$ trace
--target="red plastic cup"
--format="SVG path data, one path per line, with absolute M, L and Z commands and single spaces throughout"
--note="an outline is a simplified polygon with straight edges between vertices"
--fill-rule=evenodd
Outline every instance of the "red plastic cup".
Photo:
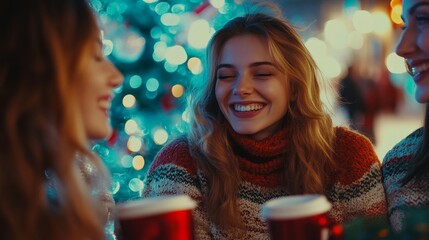
M 166 196 L 142 199 L 134 201 L 119 204 L 116 208 L 116 216 L 119 222 L 121 239 L 126 240 L 194 240 L 192 211 L 197 204 L 188 195 L 177 195 L 175 196 Z
M 342 235 L 342 229 L 340 225 L 333 225 L 327 215 L 328 212 L 331 208 L 331 203 L 322 195 L 313 194 L 311 195 L 299 195 L 283 197 L 271 200 L 265 203 L 262 207 L 262 217 L 267 220 L 271 240 L 318 240 L 341 239 Z

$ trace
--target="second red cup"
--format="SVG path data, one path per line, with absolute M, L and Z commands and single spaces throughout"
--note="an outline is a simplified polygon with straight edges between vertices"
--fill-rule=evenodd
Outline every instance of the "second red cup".
M 186 195 L 179 195 L 177 196 L 166 196 L 149 198 L 118 204 L 116 211 L 116 215 L 120 225 L 120 234 L 123 240 L 190 240 L 194 239 L 192 212 L 196 204 L 191 198 Z
M 322 195 L 295 195 L 274 199 L 267 202 L 262 206 L 262 217 L 267 220 L 271 239 L 274 240 L 318 240 L 341 239 L 342 233 L 341 225 L 333 225 L 327 215 L 328 211 L 332 208 L 330 202 Z

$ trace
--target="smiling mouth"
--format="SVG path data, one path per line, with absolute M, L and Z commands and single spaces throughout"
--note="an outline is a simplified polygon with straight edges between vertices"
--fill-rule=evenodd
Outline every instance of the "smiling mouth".
M 251 104 L 245 105 L 237 104 L 233 104 L 232 108 L 237 112 L 252 112 L 257 111 L 261 109 L 266 105 L 262 104 L 259 104 L 259 103 L 257 104 Z
M 102 99 L 98 101 L 98 104 L 100 108 L 107 110 L 109 110 L 111 106 L 111 101 L 110 101 L 106 99 Z
M 417 66 L 410 68 L 410 73 L 413 77 L 414 76 L 421 74 L 423 72 L 428 70 L 429 68 L 429 63 L 425 63 L 421 64 Z

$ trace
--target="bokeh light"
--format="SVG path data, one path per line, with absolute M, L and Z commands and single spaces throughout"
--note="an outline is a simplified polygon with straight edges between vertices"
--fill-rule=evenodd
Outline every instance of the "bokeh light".
M 171 92 L 174 97 L 179 98 L 184 94 L 184 87 L 182 86 L 183 85 L 177 84 L 172 87 Z
M 176 14 L 170 13 L 166 13 L 161 16 L 161 22 L 166 26 L 174 26 L 178 25 L 180 21 L 180 17 Z
M 361 33 L 360 33 L 356 31 L 351 31 L 348 36 L 348 46 L 353 49 L 357 50 L 362 48 L 364 43 L 364 39 Z
M 175 65 L 179 65 L 185 63 L 188 57 L 186 51 L 183 47 L 184 46 L 176 45 L 168 48 L 167 49 L 165 55 L 166 61 L 171 64 Z
M 386 66 L 388 70 L 392 73 L 397 74 L 401 74 L 406 72 L 405 64 L 404 59 L 396 54 L 397 53 L 391 52 L 393 53 L 388 54 L 385 61 Z
M 391 20 L 396 24 L 401 25 L 403 24 L 403 21 L 401 17 L 402 11 L 402 5 L 398 4 L 393 6 L 392 5 L 392 9 L 390 15 Z
M 133 167 L 132 166 L 132 162 L 133 158 L 129 155 L 127 154 L 123 156 L 122 155 L 121 162 L 120 160 L 122 167 L 127 168 Z
M 312 54 L 313 58 L 317 59 L 324 58 L 327 54 L 328 53 L 327 46 L 325 42 L 315 37 L 310 37 L 305 43 L 306 46 L 310 53 Z
M 224 7 L 225 3 L 225 0 L 209 0 L 210 4 L 214 7 L 218 9 Z
M 145 161 L 144 157 L 140 155 L 135 155 L 137 156 L 134 156 L 132 163 L 134 169 L 136 170 L 140 170 L 144 167 L 145 163 Z
M 214 33 L 215 32 L 214 30 L 207 21 L 203 19 L 199 19 L 192 23 L 190 27 L 187 40 L 189 45 L 194 48 L 197 49 L 201 49 L 206 47 L 211 37 Z
M 142 142 L 140 138 L 133 136 L 132 136 L 128 139 L 127 146 L 128 150 L 132 152 L 138 152 L 140 151 L 142 146 Z
M 136 121 L 132 119 L 128 120 L 125 124 L 125 127 L 124 128 L 125 132 L 129 135 L 131 135 L 137 132 L 138 128 L 138 125 Z
M 162 145 L 166 143 L 168 139 L 168 133 L 165 129 L 159 128 L 154 130 L 153 138 L 154 142 L 158 145 Z
M 196 57 L 191 57 L 188 61 L 187 66 L 189 70 L 190 70 L 192 74 L 197 75 L 201 73 L 203 69 L 202 67 L 202 63 L 200 59 Z
M 390 31 L 391 27 L 391 25 L 390 20 L 388 16 L 385 12 L 377 11 L 372 13 L 373 23 L 373 31 L 379 34 L 384 34 Z
M 112 53 L 115 57 L 118 60 L 125 63 L 131 63 L 137 61 L 142 55 L 145 49 L 146 39 L 140 35 L 137 31 L 131 28 L 123 29 L 122 28 L 118 35 L 113 39 L 114 47 Z
M 134 192 L 138 192 L 142 191 L 143 187 L 144 187 L 143 182 L 143 181 L 138 178 L 132 178 L 129 182 L 129 189 Z
M 354 13 L 352 17 L 352 22 L 354 27 L 358 32 L 363 33 L 371 33 L 369 32 L 373 31 L 374 21 L 372 17 L 371 13 L 365 10 L 359 10 L 355 12 Z
M 149 78 L 146 83 L 146 89 L 151 92 L 154 92 L 158 90 L 159 86 L 159 81 L 155 78 Z
M 132 94 L 128 94 L 124 96 L 122 102 L 123 106 L 127 108 L 131 108 L 135 106 L 136 102 L 136 98 Z
M 142 83 L 142 78 L 138 75 L 132 75 L 134 76 L 130 77 L 129 83 L 130 87 L 135 89 L 140 87 Z
M 333 48 L 340 49 L 344 49 L 347 47 L 348 43 L 348 30 L 344 22 L 338 19 L 334 19 L 327 21 L 325 24 L 324 31 L 324 35 L 326 40 Z

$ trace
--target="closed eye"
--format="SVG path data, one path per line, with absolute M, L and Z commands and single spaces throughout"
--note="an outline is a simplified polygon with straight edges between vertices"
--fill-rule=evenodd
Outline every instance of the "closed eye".
M 220 80 L 223 80 L 231 78 L 235 78 L 235 76 L 231 75 L 226 75 L 224 76 L 218 76 L 219 81 Z
M 429 17 L 423 16 L 416 16 L 416 20 L 418 24 L 418 25 L 422 25 L 427 24 L 429 23 Z

